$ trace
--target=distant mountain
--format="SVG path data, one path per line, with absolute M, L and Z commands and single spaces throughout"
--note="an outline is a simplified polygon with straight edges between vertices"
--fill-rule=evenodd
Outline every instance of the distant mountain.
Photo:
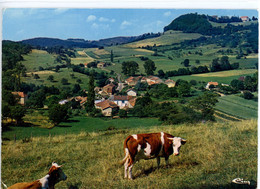
M 20 41 L 21 43 L 28 44 L 34 47 L 47 47 L 62 46 L 66 48 L 79 47 L 84 48 L 88 48 L 97 47 L 99 46 L 95 44 L 91 44 L 93 43 L 89 41 L 82 41 L 74 40 L 68 39 L 70 40 L 64 40 L 56 38 L 52 38 L 41 37 L 37 38 L 28 39 Z
M 108 46 L 124 44 L 149 38 L 157 37 L 160 36 L 160 33 L 152 34 L 154 33 L 148 33 L 141 35 L 137 36 L 123 37 L 116 37 L 103 39 L 97 40 L 89 40 L 69 38 L 70 39 L 64 40 L 56 38 L 49 38 L 43 37 L 28 39 L 20 41 L 21 42 L 25 44 L 28 44 L 34 47 L 47 47 L 62 46 L 66 48 L 73 48 L 77 47 L 82 48 L 93 48 L 97 47 Z
M 182 31 L 188 33 L 194 33 L 207 34 L 210 29 L 211 31 L 212 27 L 212 26 L 205 15 L 200 15 L 196 13 L 189 13 L 191 14 L 187 14 L 180 16 L 172 21 L 169 25 L 164 27 L 164 31 L 173 30 L 177 30 Z

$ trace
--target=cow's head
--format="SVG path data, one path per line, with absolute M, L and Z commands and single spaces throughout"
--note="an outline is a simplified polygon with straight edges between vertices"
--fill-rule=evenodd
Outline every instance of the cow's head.
M 57 163 L 53 162 L 52 165 L 53 166 L 49 169 L 49 173 L 48 174 L 54 178 L 55 178 L 54 183 L 55 181 L 55 184 L 63 180 L 66 180 L 67 178 L 67 177 L 64 172 L 63 172 L 61 168 L 62 166 L 61 164 L 60 167 Z
M 175 137 L 171 138 L 167 138 L 172 141 L 173 148 L 173 152 L 175 156 L 178 156 L 179 154 L 179 152 L 182 144 L 183 146 L 186 142 L 186 140 L 179 137 Z

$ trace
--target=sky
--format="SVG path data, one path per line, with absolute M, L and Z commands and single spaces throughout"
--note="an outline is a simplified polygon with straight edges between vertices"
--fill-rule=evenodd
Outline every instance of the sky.
M 88 40 L 95 40 L 119 36 L 135 36 L 151 32 L 155 33 L 159 32 L 163 32 L 163 28 L 176 18 L 181 15 L 189 13 L 193 13 L 223 16 L 249 16 L 251 19 L 253 15 L 258 18 L 258 14 L 257 10 L 250 9 L 244 10 L 246 9 L 84 9 L 52 8 L 8 8 L 3 10 L 2 21 L 2 39 L 16 41 L 38 37 L 47 37 L 63 39 L 74 38 L 78 38 Z

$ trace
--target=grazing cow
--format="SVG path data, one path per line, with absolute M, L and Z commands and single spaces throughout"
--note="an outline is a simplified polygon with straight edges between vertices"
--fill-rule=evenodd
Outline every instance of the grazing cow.
M 54 189 L 55 184 L 56 184 L 61 181 L 67 179 L 67 177 L 63 172 L 61 168 L 63 166 L 59 166 L 57 163 L 53 162 L 52 165 L 52 166 L 49 170 L 48 174 L 42 178 L 38 180 L 32 182 L 18 183 L 7 188 L 10 189 Z
M 132 168 L 135 162 L 140 161 L 138 160 L 143 159 L 147 160 L 150 159 L 157 158 L 157 164 L 159 168 L 160 162 L 160 157 L 164 157 L 167 165 L 168 165 L 168 160 L 170 155 L 174 154 L 175 156 L 179 155 L 179 151 L 182 144 L 183 146 L 186 142 L 187 141 L 179 137 L 175 137 L 169 134 L 162 132 L 160 133 L 140 134 L 136 134 L 128 136 L 124 142 L 124 146 L 125 156 L 122 162 L 122 164 L 124 163 L 125 168 L 124 177 L 127 178 L 127 172 L 128 174 L 128 178 L 132 180 Z

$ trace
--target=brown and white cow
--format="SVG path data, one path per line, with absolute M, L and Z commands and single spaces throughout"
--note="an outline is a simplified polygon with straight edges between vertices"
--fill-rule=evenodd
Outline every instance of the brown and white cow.
M 54 189 L 55 184 L 56 184 L 61 181 L 67 179 L 67 177 L 63 172 L 61 168 L 63 166 L 59 166 L 57 163 L 53 162 L 51 167 L 49 170 L 48 174 L 42 178 L 38 180 L 31 182 L 17 183 L 7 188 L 10 189 Z
M 179 137 L 175 137 L 169 134 L 162 132 L 159 133 L 139 134 L 137 134 L 131 135 L 126 138 L 124 142 L 124 146 L 125 156 L 122 162 L 122 164 L 124 163 L 125 168 L 124 177 L 127 178 L 127 173 L 129 179 L 132 179 L 132 168 L 135 162 L 140 161 L 138 160 L 143 159 L 147 160 L 150 159 L 157 158 L 157 164 L 159 168 L 160 162 L 160 158 L 164 156 L 167 166 L 168 164 L 168 160 L 170 155 L 174 154 L 175 156 L 179 155 L 179 151 L 182 145 L 186 144 L 186 140 Z

